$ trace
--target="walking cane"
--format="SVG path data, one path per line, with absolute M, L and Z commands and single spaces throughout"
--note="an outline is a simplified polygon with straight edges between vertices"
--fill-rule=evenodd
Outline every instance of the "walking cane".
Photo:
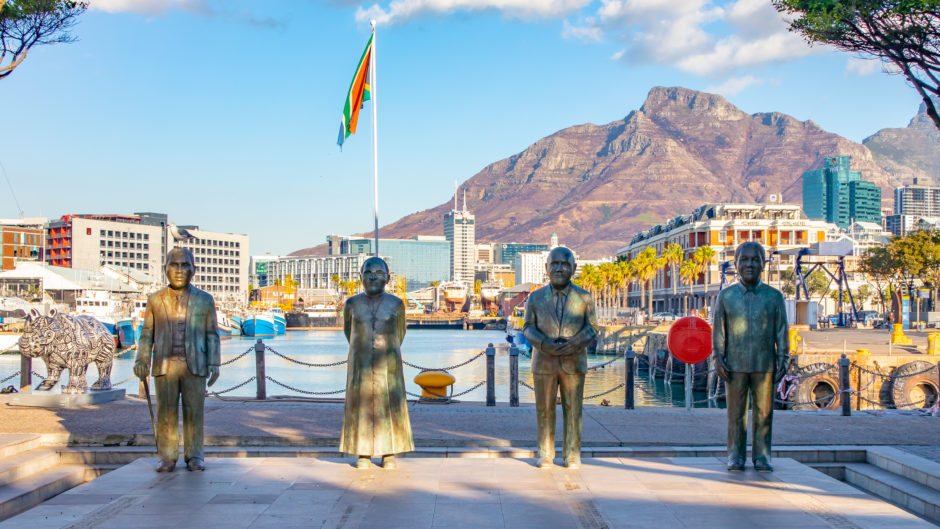
M 148 404 L 148 409 L 150 413 L 151 422 L 153 431 L 155 444 L 157 443 L 157 438 L 155 421 L 153 409 L 150 392 L 149 385 L 149 377 L 146 377 L 142 379 L 142 383 L 143 382 Z

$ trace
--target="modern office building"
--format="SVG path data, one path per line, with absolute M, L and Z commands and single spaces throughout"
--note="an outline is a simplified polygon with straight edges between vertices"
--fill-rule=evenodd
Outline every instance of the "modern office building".
M 850 156 L 841 155 L 824 158 L 823 168 L 804 172 L 802 177 L 803 187 L 803 209 L 810 219 L 824 220 L 846 230 L 853 221 L 881 223 L 881 190 L 873 183 L 861 179 L 861 172 L 850 170 Z
M 393 275 L 406 278 L 406 287 L 409 291 L 427 287 L 433 282 L 443 282 L 450 278 L 451 244 L 442 236 L 419 235 L 408 239 L 379 239 L 379 255 L 387 261 Z M 332 255 L 372 255 L 374 239 L 369 238 L 329 235 L 327 239 L 330 250 L 337 249 L 341 253 Z
M 283 258 L 279 256 L 264 255 L 262 256 L 251 256 L 249 263 L 249 284 L 253 288 L 262 288 L 274 285 L 273 279 L 269 279 L 269 263 Z
M 906 215 L 924 217 L 940 217 L 940 187 L 923 185 L 919 185 L 915 177 L 913 185 L 896 188 L 894 196 L 894 214 L 899 215 Z
M 22 219 L 0 219 L 0 261 L 0 270 L 13 270 L 18 262 L 31 261 L 41 262 L 45 235 L 45 226 L 49 220 L 45 218 L 26 218 Z
M 474 265 L 476 261 L 475 226 L 475 217 L 466 208 L 466 201 L 465 196 L 462 210 L 457 210 L 456 195 L 454 209 L 444 215 L 444 236 L 451 245 L 450 280 L 473 282 L 474 274 Z
M 516 255 L 523 252 L 536 253 L 550 250 L 549 245 L 532 243 L 493 243 L 494 262 L 505 264 L 512 266 Z
M 218 305 L 245 303 L 248 299 L 250 249 L 248 235 L 205 231 L 196 226 L 182 226 L 196 238 L 188 241 L 173 242 L 172 245 L 190 249 L 194 254 L 196 270 L 193 280 L 195 286 L 212 294 Z M 168 241 L 174 241 L 167 229 L 166 237 Z
M 530 283 L 541 284 L 545 284 L 547 280 L 546 264 L 549 251 L 543 251 L 541 252 L 520 252 L 515 255 L 513 261 L 513 268 L 515 272 L 515 280 L 516 284 Z
M 140 216 L 114 215 L 64 215 L 60 219 L 50 222 L 47 229 L 45 260 L 49 265 L 90 270 L 95 270 L 104 264 L 139 270 L 156 276 L 162 268 L 163 254 L 160 241 L 162 234 L 158 226 L 142 224 Z
M 345 281 L 358 280 L 361 266 L 371 256 L 366 253 L 323 256 L 282 257 L 267 263 L 268 282 L 272 284 L 278 279 L 283 285 L 283 281 L 290 275 L 298 290 L 313 289 L 338 289 L 338 282 Z
M 493 245 L 489 243 L 480 243 L 476 245 L 476 264 L 485 263 L 490 264 L 494 263 L 493 254 Z

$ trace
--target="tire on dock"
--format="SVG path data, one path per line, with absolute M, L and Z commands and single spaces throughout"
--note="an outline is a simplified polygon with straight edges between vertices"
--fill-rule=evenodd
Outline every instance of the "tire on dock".
M 790 400 L 792 410 L 831 410 L 838 409 L 841 403 L 839 397 L 839 376 L 838 367 L 827 363 L 816 363 L 803 367 L 800 374 L 806 373 L 812 375 L 799 381 L 799 385 Z
M 940 394 L 940 387 L 938 387 L 938 378 L 937 365 L 922 361 L 915 361 L 904 364 L 894 371 L 891 386 L 891 397 L 893 408 L 907 408 L 911 407 L 922 408 L 928 408 L 935 405 Z

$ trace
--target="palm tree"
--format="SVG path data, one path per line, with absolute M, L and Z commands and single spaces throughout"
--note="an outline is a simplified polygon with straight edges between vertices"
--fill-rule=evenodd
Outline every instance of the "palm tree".
M 670 277 L 673 289 L 673 297 L 677 297 L 677 266 L 684 260 L 684 252 L 681 246 L 676 243 L 670 243 L 664 250 L 662 257 L 665 261 L 666 266 L 671 266 L 671 273 Z
M 620 273 L 621 282 L 619 286 L 620 292 L 620 307 L 625 306 L 625 302 L 628 297 L 629 289 L 629 285 L 636 277 L 636 270 L 632 262 L 625 260 L 621 260 L 617 262 Z
M 708 290 L 710 281 L 710 267 L 717 254 L 710 246 L 702 246 L 695 251 L 692 258 L 697 261 L 702 266 L 702 270 L 704 273 L 705 282 L 704 291 L 707 299 Z
M 693 294 L 693 290 L 694 282 L 701 272 L 701 266 L 693 258 L 682 262 L 679 268 L 679 272 L 681 276 L 687 283 L 689 287 L 689 294 L 685 299 L 685 305 L 684 314 L 688 314 L 689 308 L 689 299 Z
M 622 272 L 618 264 L 611 262 L 607 263 L 603 263 L 602 266 L 605 270 L 605 285 L 609 290 L 608 306 L 613 306 L 613 301 L 615 298 L 615 293 L 619 293 L 618 291 L 622 282 Z
M 647 289 L 649 292 L 649 300 L 647 304 L 647 309 L 648 317 L 652 318 L 653 295 L 652 291 L 653 287 L 652 282 L 659 270 L 663 268 L 665 264 L 664 258 L 658 257 L 655 248 L 651 247 L 647 247 L 637 255 L 634 260 L 637 273 L 637 277 L 641 284 L 641 305 Z
M 574 280 L 576 284 L 589 291 L 598 303 L 598 290 L 596 284 L 598 274 L 597 267 L 592 264 L 586 264 L 579 268 L 580 272 L 578 278 Z

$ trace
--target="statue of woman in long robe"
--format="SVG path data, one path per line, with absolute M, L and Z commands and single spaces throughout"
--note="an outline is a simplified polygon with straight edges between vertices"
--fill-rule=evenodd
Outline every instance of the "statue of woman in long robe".
M 373 256 L 364 263 L 361 270 L 361 281 L 365 291 L 346 300 L 344 312 L 344 329 L 349 345 L 347 379 L 343 427 L 340 443 L 340 451 L 358 456 L 357 468 L 370 468 L 372 456 L 382 456 L 382 467 L 395 468 L 394 454 L 414 450 L 405 390 L 401 352 L 401 345 L 406 329 L 405 309 L 402 300 L 383 291 L 390 275 L 385 260 Z

